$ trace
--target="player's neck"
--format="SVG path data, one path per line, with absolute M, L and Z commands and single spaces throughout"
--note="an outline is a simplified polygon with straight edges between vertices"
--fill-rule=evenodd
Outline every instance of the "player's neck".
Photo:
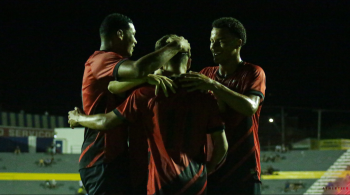
M 243 62 L 241 58 L 240 57 L 240 56 L 235 57 L 237 58 L 231 58 L 233 59 L 224 63 L 220 63 L 219 66 L 219 71 L 220 75 L 225 76 L 227 76 L 233 74 L 241 64 Z
M 104 38 L 102 39 L 101 40 L 100 50 L 103 51 L 110 51 L 120 54 L 120 52 L 118 48 L 117 48 L 115 43 L 113 43 L 113 41 L 109 39 Z
M 111 43 L 106 41 L 102 42 L 101 43 L 100 50 L 105 51 L 113 51 L 113 48 Z

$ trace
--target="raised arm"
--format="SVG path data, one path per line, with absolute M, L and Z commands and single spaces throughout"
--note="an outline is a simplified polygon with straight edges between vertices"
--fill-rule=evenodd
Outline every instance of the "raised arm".
M 209 174 L 214 171 L 215 171 L 216 168 L 224 158 L 228 149 L 228 145 L 225 132 L 224 130 L 222 131 L 217 131 L 213 133 L 210 134 L 213 142 L 213 147 L 212 156 L 210 160 L 210 161 L 207 162 L 207 170 L 208 174 Z
M 87 115 L 83 114 L 76 106 L 75 110 L 69 111 L 68 122 L 69 123 L 71 128 L 73 128 L 80 125 L 89 128 L 97 130 L 107 130 L 122 124 L 123 120 L 119 117 L 112 111 L 106 114 Z
M 122 63 L 119 67 L 117 77 L 120 78 L 140 78 L 144 77 L 153 72 L 161 67 L 180 51 L 184 51 L 186 52 L 190 50 L 190 45 L 187 40 L 182 37 L 177 37 L 170 40 L 171 42 L 162 48 L 154 52 L 148 54 L 135 61 L 127 60 Z
M 157 95 L 159 91 L 159 88 L 162 88 L 163 91 L 166 96 L 168 96 L 168 90 L 166 89 L 170 89 L 174 94 L 175 92 L 174 86 L 175 87 L 177 87 L 175 83 L 170 79 L 164 76 L 158 75 L 150 74 L 146 77 L 145 77 L 137 79 L 122 79 L 119 81 L 111 81 L 109 84 L 108 89 L 111 93 L 116 94 L 120 94 L 132 89 L 142 84 L 147 83 L 156 86 L 155 95 Z

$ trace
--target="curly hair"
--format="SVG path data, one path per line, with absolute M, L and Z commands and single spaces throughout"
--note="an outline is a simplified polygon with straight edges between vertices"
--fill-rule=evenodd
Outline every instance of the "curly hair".
M 215 28 L 226 28 L 236 37 L 242 40 L 242 46 L 246 44 L 247 37 L 246 36 L 246 31 L 242 23 L 238 20 L 234 18 L 230 17 L 223 17 L 216 20 L 212 23 L 212 27 Z

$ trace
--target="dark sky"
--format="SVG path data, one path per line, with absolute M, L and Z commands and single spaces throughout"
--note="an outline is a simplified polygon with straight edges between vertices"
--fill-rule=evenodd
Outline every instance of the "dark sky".
M 214 65 L 209 49 L 209 39 L 212 21 L 220 17 L 229 16 L 239 19 L 247 29 L 247 43 L 242 49 L 241 55 L 243 60 L 259 65 L 265 70 L 267 77 L 266 106 L 277 105 L 349 110 L 350 87 L 347 75 L 350 71 L 349 64 L 350 22 L 350 1 L 323 0 L 292 1 L 288 0 L 268 1 L 212 1 L 208 3 L 204 1 L 143 1 L 139 0 L 117 1 L 88 1 L 76 0 L 72 1 L 2 0 L 0 4 L 0 38 L 1 48 L 0 57 L 1 61 L 0 80 L 0 101 L 3 110 L 17 112 L 23 109 L 26 113 L 36 113 L 41 114 L 47 111 L 51 114 L 66 115 L 67 111 L 81 104 L 80 90 L 85 62 L 94 51 L 99 49 L 100 43 L 98 29 L 104 17 L 113 12 L 120 12 L 130 17 L 133 21 L 137 32 L 136 36 L 138 43 L 132 58 L 136 59 L 152 51 L 156 40 L 166 34 L 173 33 L 184 36 L 191 43 L 193 58 L 193 70 L 198 71 L 204 67 Z

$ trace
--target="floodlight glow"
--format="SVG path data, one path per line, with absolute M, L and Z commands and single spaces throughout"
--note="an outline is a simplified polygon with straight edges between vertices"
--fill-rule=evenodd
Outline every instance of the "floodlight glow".
M 273 121 L 273 118 L 270 118 L 269 121 L 271 123 L 273 123 L 274 119 Z

